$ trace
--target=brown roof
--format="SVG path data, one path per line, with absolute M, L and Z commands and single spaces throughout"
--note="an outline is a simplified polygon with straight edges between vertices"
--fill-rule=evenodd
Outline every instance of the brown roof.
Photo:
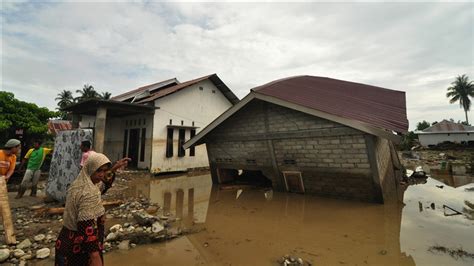
M 435 124 L 430 127 L 423 130 L 422 133 L 435 133 L 454 132 L 472 132 L 474 131 L 474 127 L 467 126 L 459 123 L 452 122 L 447 120 L 444 120 L 440 122 Z
M 297 76 L 288 78 L 277 80 L 252 89 L 256 93 L 270 96 L 299 105 L 342 117 L 356 120 L 368 123 L 377 127 L 398 132 L 407 132 L 408 128 L 408 122 L 406 112 L 406 107 L 405 92 L 392 90 L 374 86 L 340 80 L 323 77 L 309 76 Z
M 177 84 L 178 82 L 175 77 L 170 79 L 166 80 L 151 84 L 143 86 L 138 88 L 124 93 L 113 97 L 112 96 L 111 100 L 116 100 L 120 98 L 126 97 L 129 98 L 134 97 L 137 93 L 148 90 L 149 89 L 156 88 L 156 89 L 162 86 L 166 85 L 171 82 L 173 82 Z
M 164 88 L 159 90 L 147 97 L 136 102 L 139 103 L 146 103 L 168 95 L 198 83 L 207 79 L 211 80 L 214 84 L 224 95 L 231 103 L 236 104 L 239 100 L 232 92 L 222 81 L 216 74 L 212 74 L 206 76 L 191 80 L 169 87 Z

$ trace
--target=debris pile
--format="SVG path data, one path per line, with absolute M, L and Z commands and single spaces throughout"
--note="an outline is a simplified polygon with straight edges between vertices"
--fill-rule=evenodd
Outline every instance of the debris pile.
M 284 266 L 311 266 L 312 264 L 308 261 L 306 261 L 299 257 L 287 255 L 285 255 L 278 260 L 279 265 Z

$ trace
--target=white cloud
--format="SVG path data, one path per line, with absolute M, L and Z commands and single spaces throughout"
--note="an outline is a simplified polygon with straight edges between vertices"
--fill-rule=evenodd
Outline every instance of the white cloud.
M 151 2 L 129 3 L 88 3 L 19 4 L 2 10 L 2 89 L 15 92 L 17 97 L 54 109 L 54 97 L 63 89 L 80 89 L 84 83 L 92 83 L 96 88 L 117 94 L 142 85 L 173 77 L 183 81 L 216 72 L 238 96 L 243 97 L 252 87 L 287 76 L 304 74 L 330 77 L 406 91 L 408 114 L 412 126 L 422 120 L 435 121 L 445 118 L 464 119 L 464 112 L 455 105 L 450 105 L 445 97 L 446 89 L 455 76 L 466 73 L 474 80 L 473 52 L 474 42 L 472 27 L 474 21 L 471 3 L 441 3 L 435 4 L 383 3 L 337 4 L 315 3 L 161 3 Z M 45 90 L 40 96 L 33 96 L 31 92 L 40 88 Z

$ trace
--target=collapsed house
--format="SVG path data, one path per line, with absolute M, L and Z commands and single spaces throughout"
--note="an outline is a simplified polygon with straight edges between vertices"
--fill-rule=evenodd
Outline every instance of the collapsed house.
M 274 189 L 283 191 L 300 192 L 380 203 L 397 199 L 401 165 L 393 144 L 399 141 L 400 137 L 393 132 L 403 133 L 407 131 L 408 125 L 405 96 L 403 92 L 362 84 L 328 78 L 309 76 L 297 76 L 271 82 L 255 88 L 243 99 L 212 122 L 184 145 L 185 149 L 206 143 L 213 183 L 224 183 L 237 179 L 241 176 L 264 176 L 270 180 Z
M 148 169 L 153 173 L 184 171 L 190 168 L 197 168 L 208 167 L 207 153 L 204 146 L 185 151 L 182 147 L 185 141 L 190 139 L 198 132 L 239 100 L 220 78 L 213 74 L 184 82 L 180 82 L 175 78 L 159 82 L 138 88 L 116 96 L 108 100 L 92 99 L 69 106 L 63 109 L 72 113 L 74 126 L 80 128 L 93 130 L 93 150 L 104 153 L 112 160 L 117 160 L 123 157 L 131 157 L 130 168 Z

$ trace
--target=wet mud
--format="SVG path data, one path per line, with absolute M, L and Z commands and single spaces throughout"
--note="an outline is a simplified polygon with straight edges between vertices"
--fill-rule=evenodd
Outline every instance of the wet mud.
M 178 218 L 183 228 L 199 228 L 198 232 L 164 243 L 138 246 L 129 250 L 112 252 L 105 255 L 106 265 L 276 265 L 283 255 L 289 255 L 301 258 L 314 265 L 473 265 L 474 259 L 464 256 L 454 258 L 448 254 L 432 251 L 429 247 L 440 246 L 450 250 L 463 250 L 470 253 L 474 252 L 474 222 L 472 213 L 474 200 L 473 183 L 468 183 L 454 187 L 433 178 L 408 186 L 405 191 L 403 204 L 382 205 L 324 198 L 314 196 L 279 192 L 249 187 L 237 188 L 233 190 L 222 190 L 212 184 L 210 175 L 187 176 L 183 175 L 170 178 L 145 179 L 132 185 L 128 192 L 130 196 L 145 195 Z

